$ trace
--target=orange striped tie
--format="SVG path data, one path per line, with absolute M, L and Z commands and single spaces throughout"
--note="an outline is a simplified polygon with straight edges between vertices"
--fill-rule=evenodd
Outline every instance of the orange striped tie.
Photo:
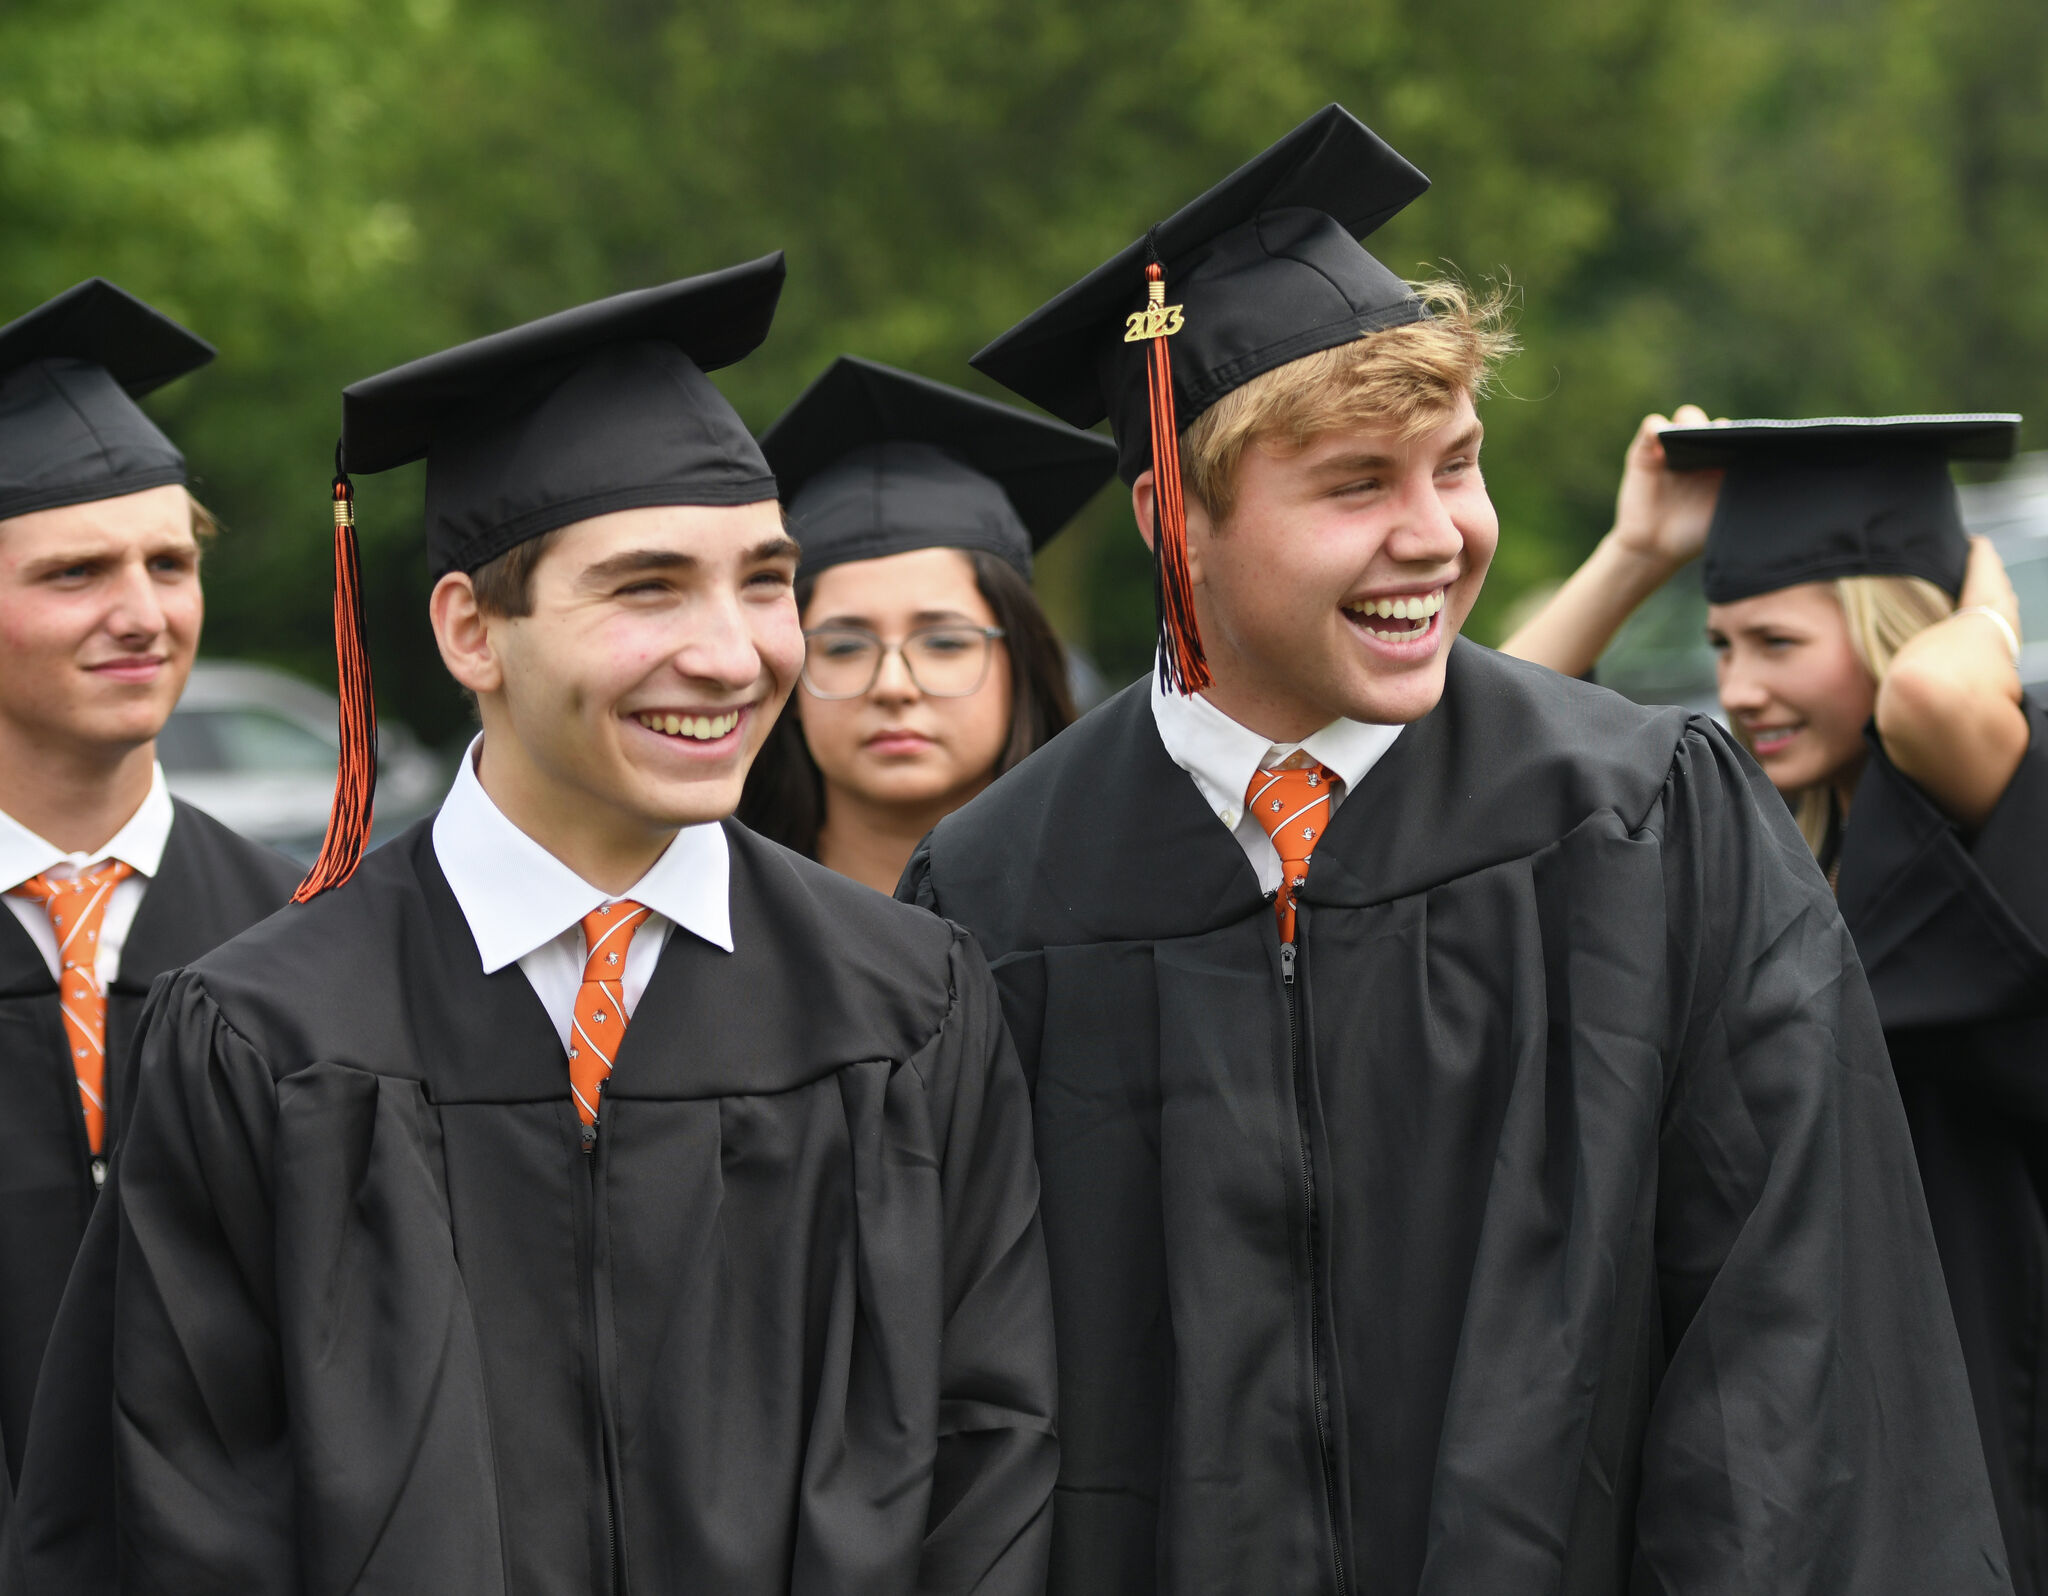
M 584 1130 L 585 1148 L 593 1145 L 603 1084 L 612 1070 L 627 1022 L 623 991 L 624 963 L 633 935 L 652 911 L 627 899 L 609 903 L 585 916 L 581 923 L 587 950 L 583 978 L 576 997 L 569 1046 L 570 1083 Z
M 1290 944 L 1294 941 L 1297 894 L 1305 883 L 1314 844 L 1326 827 L 1339 778 L 1320 764 L 1311 762 L 1299 767 L 1257 771 L 1247 789 L 1246 806 L 1270 836 L 1282 862 L 1282 881 L 1274 903 L 1281 940 Z
M 134 873 L 131 865 L 109 859 L 69 879 L 38 875 L 11 890 L 15 894 L 41 902 L 49 915 L 59 947 L 61 1014 L 80 1094 L 89 1144 L 94 1157 L 103 1151 L 105 1118 L 104 1098 L 106 1001 L 96 968 L 102 921 L 116 885 Z

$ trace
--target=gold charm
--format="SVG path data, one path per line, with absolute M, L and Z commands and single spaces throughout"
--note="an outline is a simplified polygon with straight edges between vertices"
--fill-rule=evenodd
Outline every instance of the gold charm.
M 1144 310 L 1128 315 L 1124 341 L 1131 342 L 1152 340 L 1173 335 L 1183 329 L 1183 306 L 1164 304 L 1164 279 L 1155 279 L 1148 282 L 1148 303 Z

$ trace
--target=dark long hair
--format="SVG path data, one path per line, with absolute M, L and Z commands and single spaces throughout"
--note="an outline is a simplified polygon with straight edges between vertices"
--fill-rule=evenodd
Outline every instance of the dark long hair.
M 1008 739 L 993 769 L 996 777 L 1008 771 L 1074 721 L 1076 714 L 1069 687 L 1065 651 L 1027 581 L 1010 564 L 986 552 L 962 550 L 972 565 L 976 585 L 1003 631 L 1011 665 L 1012 697 Z M 757 832 L 814 859 L 825 806 L 824 783 L 792 707 L 786 706 L 747 776 L 736 818 Z M 800 613 L 808 608 L 817 577 L 798 575 L 795 596 Z

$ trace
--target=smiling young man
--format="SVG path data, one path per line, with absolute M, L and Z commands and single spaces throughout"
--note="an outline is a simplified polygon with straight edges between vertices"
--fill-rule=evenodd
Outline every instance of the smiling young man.
M 283 906 L 299 874 L 286 859 L 239 838 L 167 793 L 154 745 L 190 673 L 201 629 L 199 509 L 187 490 L 184 458 L 133 400 L 211 360 L 212 347 L 112 285 L 93 278 L 0 329 L 0 895 L 0 1233 L 0 1429 L 7 1481 L 20 1478 L 32 1396 L 53 1320 L 125 1109 L 122 1066 L 149 983 Z
M 134 1125 L 110 1190 L 119 1207 L 113 1440 L 120 1588 L 243 1595 L 325 1588 L 413 1593 L 1034 1592 L 1042 1583 L 1054 1465 L 1049 1307 L 1024 1083 L 980 955 L 965 936 L 724 822 L 803 657 L 791 589 L 796 558 L 760 451 L 703 371 L 740 359 L 765 337 L 784 275 L 780 256 L 564 312 L 359 383 L 347 392 L 343 456 L 354 471 L 425 459 L 432 621 L 446 667 L 475 696 L 483 728 L 438 815 L 160 991 L 145 1037 Z
M 1110 418 L 1138 519 L 1161 552 L 1162 666 L 934 829 L 900 891 L 971 929 L 992 963 L 1033 1089 L 1059 1352 L 1063 1441 L 1050 1588 L 1057 1596 L 1240 1592 L 1998 1592 L 2008 1587 L 1953 1326 L 1875 1013 L 1831 897 L 1774 794 L 1719 728 L 1457 643 L 1498 537 L 1481 473 L 1474 401 L 1505 341 L 1484 312 L 1450 289 L 1417 295 L 1356 242 L 1425 187 L 1419 172 L 1333 106 L 982 352 L 978 367 L 1079 426 Z

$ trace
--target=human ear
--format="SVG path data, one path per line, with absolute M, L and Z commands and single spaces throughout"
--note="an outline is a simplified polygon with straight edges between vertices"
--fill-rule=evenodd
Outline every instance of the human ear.
M 1184 512 L 1187 530 L 1187 559 L 1191 582 L 1198 587 L 1203 582 L 1200 549 L 1213 528 L 1206 509 L 1192 497 L 1184 497 Z M 1153 471 L 1147 467 L 1132 484 L 1132 504 L 1140 535 L 1149 550 L 1156 555 L 1154 514 L 1156 501 Z
M 444 575 L 434 588 L 429 602 L 430 620 L 444 665 L 457 683 L 475 694 L 496 692 L 503 684 L 503 670 L 491 637 L 492 621 L 480 608 L 469 574 L 457 571 Z

